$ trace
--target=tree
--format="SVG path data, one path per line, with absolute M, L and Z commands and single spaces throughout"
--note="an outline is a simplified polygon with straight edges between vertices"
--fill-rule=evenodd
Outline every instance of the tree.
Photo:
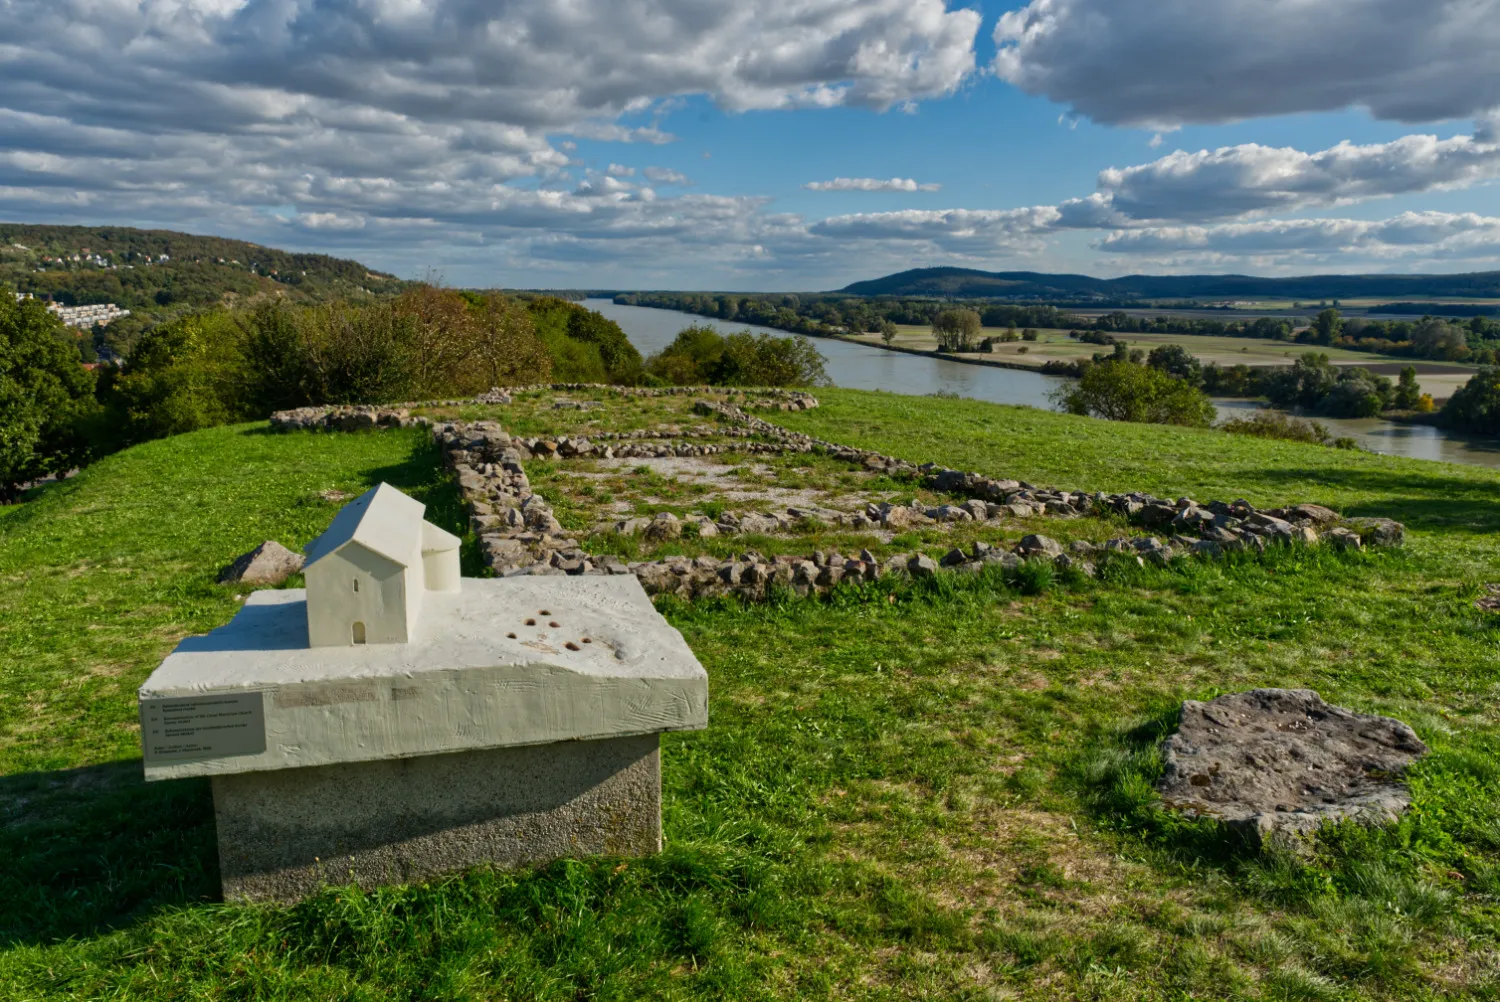
M 82 427 L 95 411 L 93 373 L 83 368 L 76 345 L 59 320 L 37 299 L 17 301 L 11 289 L 0 285 L 0 501 L 14 501 L 22 484 L 50 474 L 63 472 L 87 461 L 91 454 Z
M 1339 374 L 1326 354 L 1309 352 L 1304 354 L 1290 367 L 1275 370 L 1263 380 L 1263 393 L 1270 403 L 1280 408 L 1313 407 L 1331 391 L 1338 380 Z
M 1421 392 L 1417 379 L 1417 372 L 1415 366 L 1405 366 L 1401 370 L 1393 402 L 1393 406 L 1399 409 L 1408 410 L 1416 409 L 1420 403 Z
M 1317 409 L 1320 413 L 1335 417 L 1361 418 L 1378 416 L 1386 406 L 1393 393 L 1389 380 L 1359 368 L 1349 368 L 1341 372 L 1335 386 L 1317 403 Z
M 887 319 L 882 319 L 879 325 L 879 332 L 884 343 L 888 347 L 892 345 L 897 335 L 897 328 L 895 324 Z
M 1493 436 L 1500 435 L 1500 368 L 1488 366 L 1482 368 L 1466 384 L 1452 395 L 1443 409 L 1442 416 L 1445 423 L 1459 430 Z
M 1038 330 L 1028 327 L 1021 332 L 1021 340 L 1029 342 L 1034 342 L 1038 340 Z
M 972 351 L 974 340 L 981 329 L 981 318 L 977 312 L 967 309 L 953 309 L 940 312 L 932 323 L 932 329 L 939 346 L 939 351 L 948 352 Z
M 1075 385 L 1059 393 L 1056 399 L 1063 409 L 1070 413 L 1123 421 L 1205 427 L 1212 423 L 1216 412 L 1208 397 L 1195 387 L 1160 370 L 1126 361 L 1108 360 L 1088 368 Z
M 651 375 L 675 385 L 814 386 L 828 383 L 822 357 L 809 339 L 802 337 L 778 337 L 740 332 L 724 337 L 714 327 L 693 325 L 680 331 L 672 343 L 646 361 L 646 369 Z
M 240 329 L 226 313 L 187 316 L 152 328 L 141 336 L 110 392 L 109 405 L 118 420 L 108 432 L 112 445 L 126 445 L 254 417 L 251 401 L 257 395 L 250 390 L 252 373 L 240 348 Z
M 1332 308 L 1328 308 L 1319 313 L 1313 322 L 1312 330 L 1315 343 L 1322 345 L 1332 345 L 1342 333 L 1343 321 L 1339 310 Z
M 1200 386 L 1203 380 L 1201 362 L 1181 345 L 1173 344 L 1163 344 L 1151 350 L 1147 358 L 1146 365 L 1183 380 L 1194 386 Z

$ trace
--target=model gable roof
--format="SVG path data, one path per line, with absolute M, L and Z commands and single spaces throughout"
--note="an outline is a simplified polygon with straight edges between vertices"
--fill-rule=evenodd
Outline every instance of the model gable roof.
M 430 548 L 422 545 L 425 538 L 423 524 L 424 505 L 384 482 L 342 507 L 325 532 L 308 544 L 305 550 L 307 567 L 348 543 L 354 542 L 403 566 L 409 566 L 413 555 Z

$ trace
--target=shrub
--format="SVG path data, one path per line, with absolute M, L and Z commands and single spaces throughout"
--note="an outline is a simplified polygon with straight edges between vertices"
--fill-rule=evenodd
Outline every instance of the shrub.
M 1333 440 L 1327 428 L 1319 422 L 1293 417 L 1274 410 L 1259 410 L 1247 417 L 1234 418 L 1218 426 L 1225 432 L 1256 437 L 1279 439 L 1321 445 L 1331 445 Z
M 1488 435 L 1500 435 L 1500 367 L 1485 366 L 1451 397 L 1443 409 L 1442 414 L 1445 423 L 1459 430 Z
M 823 358 L 805 337 L 778 337 L 740 332 L 725 337 L 711 326 L 694 325 L 682 330 L 670 345 L 647 360 L 645 368 L 650 375 L 676 385 L 701 384 L 755 386 L 814 386 L 828 383 Z
M 1160 370 L 1126 361 L 1106 360 L 1089 368 L 1074 386 L 1059 392 L 1056 399 L 1063 409 L 1071 413 L 1124 421 L 1206 427 L 1212 423 L 1216 412 L 1208 397 L 1195 387 Z

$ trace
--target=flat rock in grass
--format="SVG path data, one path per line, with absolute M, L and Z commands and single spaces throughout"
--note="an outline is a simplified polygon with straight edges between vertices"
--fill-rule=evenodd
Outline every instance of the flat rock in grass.
M 1157 788 L 1167 806 L 1197 816 L 1215 818 L 1258 845 L 1274 844 L 1298 850 L 1323 822 L 1353 819 L 1369 825 L 1392 822 L 1410 805 L 1409 793 L 1400 779 L 1406 768 L 1428 750 L 1409 726 L 1392 718 L 1362 714 L 1325 703 L 1315 691 L 1302 689 L 1257 689 L 1204 702 L 1185 700 L 1179 730 L 1164 744 L 1165 772 Z
M 305 558 L 302 554 L 291 551 L 275 541 L 267 541 L 239 557 L 220 573 L 218 580 L 221 584 L 240 583 L 262 585 L 278 585 L 302 570 Z

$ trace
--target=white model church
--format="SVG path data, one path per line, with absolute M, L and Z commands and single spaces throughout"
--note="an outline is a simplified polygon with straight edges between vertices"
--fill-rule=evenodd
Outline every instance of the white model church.
M 413 639 L 425 592 L 456 592 L 460 590 L 459 538 L 424 520 L 425 506 L 384 482 L 349 503 L 337 514 L 329 528 L 306 547 L 305 579 L 309 644 L 316 647 L 409 642 Z

